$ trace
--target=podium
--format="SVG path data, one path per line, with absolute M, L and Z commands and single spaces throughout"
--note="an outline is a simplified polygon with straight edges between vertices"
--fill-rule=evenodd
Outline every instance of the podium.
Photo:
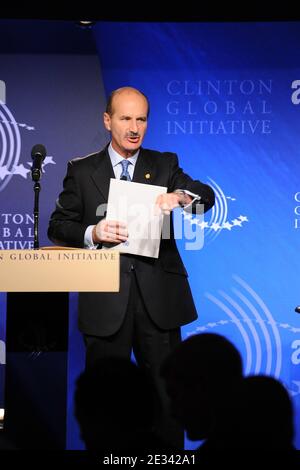
M 68 365 L 69 313 L 69 292 L 119 292 L 119 252 L 111 250 L 89 250 L 58 247 L 49 247 L 41 250 L 4 250 L 0 252 L 0 292 L 6 292 L 6 363 L 5 386 L 5 410 L 4 427 L 8 434 L 20 449 L 65 449 L 66 443 L 67 414 Z

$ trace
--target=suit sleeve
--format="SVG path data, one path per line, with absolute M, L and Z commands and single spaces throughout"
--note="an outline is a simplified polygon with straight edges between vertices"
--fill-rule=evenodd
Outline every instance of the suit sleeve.
M 193 180 L 189 175 L 185 174 L 179 166 L 178 162 L 178 158 L 176 154 L 172 154 L 170 163 L 170 167 L 169 182 L 168 192 L 172 192 L 177 189 L 186 189 L 200 196 L 200 201 L 195 201 L 187 210 L 188 212 L 199 213 L 205 212 L 209 210 L 213 206 L 215 201 L 215 197 L 213 189 L 208 185 L 203 183 L 198 180 Z
M 52 214 L 50 219 L 48 231 L 48 237 L 53 243 L 64 246 L 69 246 L 83 248 L 84 242 L 84 235 L 88 225 L 82 222 L 83 214 L 83 202 L 78 181 L 77 182 L 73 163 L 69 162 L 66 176 L 65 176 L 63 184 L 63 190 L 60 194 L 56 202 L 56 206 L 55 210 Z

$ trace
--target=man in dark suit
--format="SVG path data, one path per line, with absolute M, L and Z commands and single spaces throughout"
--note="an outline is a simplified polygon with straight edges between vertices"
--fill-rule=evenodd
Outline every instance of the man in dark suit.
M 97 208 L 102 204 L 107 203 L 110 178 L 120 178 L 130 180 L 134 182 L 167 187 L 168 192 L 158 197 L 156 203 L 158 207 L 164 214 L 164 226 L 170 224 L 170 237 L 161 239 L 159 255 L 157 259 L 121 253 L 120 272 L 120 293 L 81 293 L 79 297 L 79 327 L 83 334 L 86 346 L 86 365 L 93 365 L 98 358 L 114 356 L 130 357 L 132 348 L 139 365 L 147 368 L 152 376 L 159 382 L 158 370 L 162 360 L 180 340 L 180 326 L 195 320 L 197 315 L 187 278 L 187 273 L 178 252 L 174 238 L 171 211 L 176 207 L 189 205 L 189 209 L 195 211 L 197 206 L 206 211 L 214 205 L 214 193 L 210 187 L 186 175 L 179 166 L 176 154 L 143 149 L 141 145 L 146 132 L 149 107 L 148 99 L 139 91 L 129 86 L 114 91 L 109 98 L 104 118 L 104 125 L 111 134 L 111 143 L 100 152 L 69 162 L 63 190 L 60 195 L 49 225 L 48 236 L 54 243 L 83 248 L 97 249 L 126 241 L 128 235 L 126 225 L 118 221 L 107 221 L 104 215 L 97 216 Z

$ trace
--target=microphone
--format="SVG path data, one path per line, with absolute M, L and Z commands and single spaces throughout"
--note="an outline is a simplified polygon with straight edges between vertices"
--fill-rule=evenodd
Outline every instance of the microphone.
M 31 152 L 31 156 L 33 161 L 31 172 L 32 178 L 33 181 L 38 182 L 41 177 L 41 166 L 44 159 L 46 155 L 46 148 L 41 144 L 37 144 L 32 148 Z
M 300 306 L 297 306 L 295 309 L 296 314 L 297 313 L 300 313 Z

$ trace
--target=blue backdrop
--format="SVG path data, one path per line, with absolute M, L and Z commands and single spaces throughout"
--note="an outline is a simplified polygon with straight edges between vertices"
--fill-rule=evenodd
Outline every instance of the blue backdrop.
M 197 222 L 187 216 L 185 224 L 195 224 L 204 234 L 204 247 L 200 250 L 187 250 L 184 239 L 177 241 L 190 277 L 190 281 L 199 316 L 198 320 L 183 328 L 183 338 L 200 331 L 215 331 L 228 337 L 238 347 L 243 357 L 245 374 L 266 373 L 279 378 L 290 392 L 295 407 L 296 445 L 300 450 L 300 318 L 293 310 L 299 302 L 298 233 L 300 226 L 300 69 L 297 62 L 300 52 L 300 23 L 143 23 L 98 23 L 93 29 L 101 70 L 95 56 L 66 56 L 10 57 L 2 58 L 1 79 L 6 85 L 6 104 L 1 105 L 1 150 L 0 177 L 1 199 L 1 249 L 20 246 L 7 246 L 7 240 L 26 243 L 32 241 L 31 222 L 25 215 L 32 212 L 32 193 L 28 174 L 30 147 L 37 142 L 43 142 L 48 149 L 49 158 L 46 162 L 41 199 L 41 244 L 49 244 L 46 238 L 47 221 L 62 181 L 68 159 L 100 148 L 108 138 L 101 129 L 101 113 L 103 109 L 102 74 L 105 93 L 124 85 L 139 87 L 150 99 L 151 111 L 145 147 L 177 152 L 183 169 L 192 176 L 212 185 L 217 195 L 216 205 L 203 221 Z M 73 381 L 83 367 L 83 349 L 76 327 L 76 296 L 72 296 L 70 312 L 69 413 L 68 446 L 75 449 L 81 446 L 72 412 Z M 27 64 L 38 61 L 41 66 L 38 76 L 33 76 Z M 0 339 L 4 340 L 4 321 L 2 315 Z M 42 100 L 45 112 L 41 113 L 40 106 Z M 22 77 L 15 72 L 22 69 Z M 20 227 L 22 236 L 16 233 Z
M 50 215 L 54 208 L 56 198 L 62 187 L 62 181 L 66 172 L 67 161 L 76 156 L 83 155 L 103 146 L 107 140 L 107 136 L 102 127 L 100 119 L 105 105 L 104 93 L 99 62 L 91 31 L 81 31 L 74 23 L 42 21 L 0 21 L 0 33 L 1 45 L 7 44 L 7 53 L 1 55 L 0 98 L 0 194 L 1 202 L 0 225 L 0 249 L 25 249 L 33 247 L 33 185 L 30 172 L 31 162 L 31 148 L 36 143 L 43 143 L 48 151 L 44 162 L 40 198 L 40 246 L 50 245 L 47 235 L 47 228 Z M 80 335 L 77 330 L 76 299 L 70 302 L 70 344 L 68 410 L 68 427 L 73 447 L 82 446 L 73 413 L 73 383 L 84 365 L 84 351 Z M 0 409 L 4 404 L 4 365 L 5 359 L 2 346 L 5 339 L 5 314 L 6 296 L 0 293 L 0 397 Z M 10 52 L 10 44 L 5 41 L 9 30 L 16 48 Z M 93 39 L 93 47 L 90 46 L 87 36 Z M 0 271 L 0 283 L 5 273 Z
M 183 329 L 184 336 L 203 331 L 214 331 L 225 335 L 236 344 L 243 356 L 245 373 L 266 373 L 281 379 L 291 393 L 298 416 L 295 422 L 297 430 L 296 444 L 300 447 L 300 378 L 299 374 L 300 354 L 300 319 L 293 310 L 299 301 L 299 269 L 298 256 L 300 148 L 300 69 L 295 59 L 300 51 L 300 34 L 299 23 L 187 24 L 99 24 L 96 29 L 96 38 L 102 66 L 105 89 L 109 92 L 116 87 L 127 84 L 141 88 L 149 98 L 151 105 L 150 125 L 145 145 L 153 148 L 178 152 L 182 166 L 191 175 L 211 184 L 217 193 L 217 203 L 211 214 L 206 216 L 204 230 L 204 248 L 199 251 L 186 251 L 184 243 L 179 243 L 184 260 L 190 275 L 190 280 L 200 319 Z

